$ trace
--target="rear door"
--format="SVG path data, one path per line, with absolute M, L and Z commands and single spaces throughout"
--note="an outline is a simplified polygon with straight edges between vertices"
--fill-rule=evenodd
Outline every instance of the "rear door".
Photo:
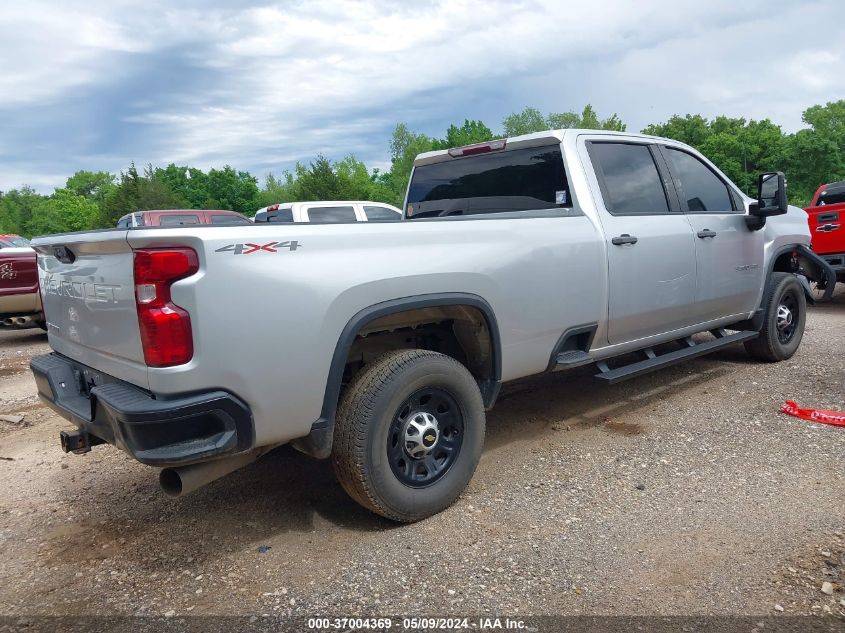
M 692 229 L 685 215 L 679 212 L 676 202 L 668 194 L 671 186 L 664 167 L 660 166 L 657 147 L 649 143 L 621 140 L 607 140 L 588 140 L 586 146 L 601 194 L 597 201 L 606 241 L 609 285 L 608 310 L 608 343 L 617 344 L 685 327 L 696 322 L 694 309 L 696 268 L 694 239 Z
M 699 322 L 750 312 L 757 307 L 758 295 L 765 272 L 763 268 L 764 231 L 750 231 L 745 221 L 745 208 L 739 206 L 736 195 L 732 195 L 730 187 L 718 173 L 696 155 L 681 148 L 663 145 L 659 148 L 666 162 L 677 192 L 681 209 L 687 216 L 694 234 L 697 275 L 695 301 Z

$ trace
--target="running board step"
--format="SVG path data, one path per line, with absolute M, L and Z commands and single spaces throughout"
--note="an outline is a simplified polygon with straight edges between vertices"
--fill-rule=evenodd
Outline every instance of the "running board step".
M 698 344 L 689 337 L 679 341 L 687 347 L 657 356 L 651 348 L 642 351 L 647 359 L 614 369 L 609 369 L 605 361 L 599 361 L 597 365 L 601 372 L 594 376 L 607 383 L 612 384 L 636 377 L 647 373 L 739 343 L 756 338 L 760 334 L 755 331 L 741 331 L 729 335 L 724 329 L 711 332 L 718 338 Z
M 556 368 L 560 369 L 574 367 L 579 365 L 591 363 L 592 359 L 587 352 L 580 350 L 571 350 L 573 351 L 560 352 L 555 358 Z

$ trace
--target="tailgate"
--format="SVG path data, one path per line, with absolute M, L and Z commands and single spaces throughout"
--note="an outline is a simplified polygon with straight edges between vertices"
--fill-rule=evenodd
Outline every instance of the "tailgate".
M 845 252 L 845 230 L 843 226 L 845 222 L 845 204 L 833 204 L 821 206 L 806 208 L 813 249 L 817 254 L 837 254 Z
M 39 278 L 50 346 L 56 351 L 78 362 L 125 381 L 147 388 L 148 380 L 136 310 L 133 271 L 133 252 L 127 241 L 127 230 L 108 230 L 102 231 L 51 236 L 34 240 L 33 245 L 38 254 Z

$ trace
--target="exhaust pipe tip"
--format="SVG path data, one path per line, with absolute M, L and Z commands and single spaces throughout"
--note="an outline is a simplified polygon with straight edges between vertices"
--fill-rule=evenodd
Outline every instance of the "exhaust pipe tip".
M 249 464 L 268 451 L 271 447 L 266 447 L 246 453 L 238 454 L 230 457 L 178 467 L 167 467 L 162 469 L 159 474 L 159 480 L 160 486 L 165 493 L 172 497 L 181 497 L 201 487 Z
M 181 496 L 183 492 L 183 484 L 182 479 L 177 469 L 173 468 L 164 468 L 159 475 L 159 482 L 162 489 L 168 496 L 175 497 Z

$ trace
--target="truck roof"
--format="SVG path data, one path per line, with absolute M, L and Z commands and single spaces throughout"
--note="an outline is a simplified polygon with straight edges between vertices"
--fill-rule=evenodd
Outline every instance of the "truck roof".
M 629 137 L 677 142 L 669 139 L 638 133 L 621 132 L 578 128 L 569 128 L 565 129 L 549 130 L 534 133 L 493 140 L 464 147 L 474 147 L 505 140 L 507 149 L 524 148 L 563 142 L 566 137 L 584 134 L 598 134 L 612 136 Z M 441 162 L 456 157 L 449 152 L 460 148 L 451 148 L 443 150 L 436 150 L 419 154 L 414 162 L 415 166 Z

